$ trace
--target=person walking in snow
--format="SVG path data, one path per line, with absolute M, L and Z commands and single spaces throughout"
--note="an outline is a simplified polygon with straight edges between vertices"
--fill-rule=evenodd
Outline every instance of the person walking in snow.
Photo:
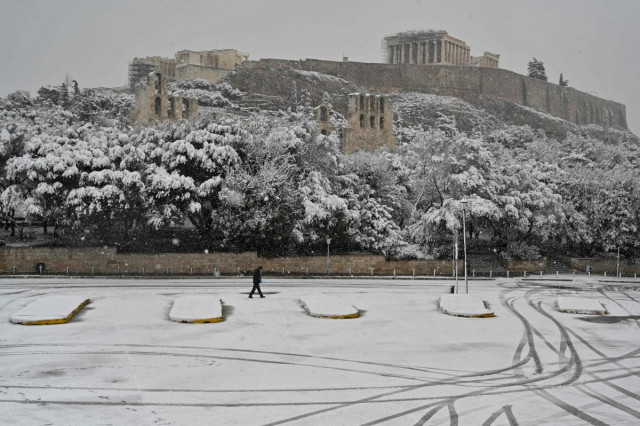
M 254 270 L 253 275 L 253 287 L 250 293 L 249 298 L 252 298 L 255 291 L 257 290 L 261 298 L 265 297 L 262 293 L 261 291 L 260 284 L 262 281 L 262 266 L 260 266 Z

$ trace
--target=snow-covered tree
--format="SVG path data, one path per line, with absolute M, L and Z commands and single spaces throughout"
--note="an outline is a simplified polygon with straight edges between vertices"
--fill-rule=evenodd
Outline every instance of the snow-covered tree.
M 534 57 L 528 64 L 528 76 L 530 77 L 547 81 L 546 71 L 543 62 L 538 60 Z
M 9 185 L 2 195 L 3 202 L 10 207 L 15 207 L 20 204 L 24 207 L 29 218 L 43 221 L 45 232 L 48 224 L 58 228 L 70 229 L 77 226 L 78 217 L 68 213 L 68 197 L 70 193 L 87 184 L 87 174 L 114 169 L 113 163 L 108 155 L 109 140 L 117 139 L 117 130 L 94 131 L 91 126 L 87 126 L 67 128 L 65 136 L 52 136 L 43 133 L 27 142 L 22 156 L 12 158 L 7 162 L 6 177 Z
M 237 123 L 232 121 L 210 122 L 202 121 L 193 128 L 186 120 L 177 124 L 167 123 L 158 128 L 149 128 L 138 135 L 136 143 L 145 154 L 149 166 L 144 170 L 145 188 L 149 212 L 149 223 L 156 227 L 181 223 L 187 218 L 196 228 L 202 239 L 210 238 L 215 219 L 215 211 L 220 202 L 219 194 L 226 175 L 239 164 L 240 158 L 233 145 L 241 143 L 244 132 Z

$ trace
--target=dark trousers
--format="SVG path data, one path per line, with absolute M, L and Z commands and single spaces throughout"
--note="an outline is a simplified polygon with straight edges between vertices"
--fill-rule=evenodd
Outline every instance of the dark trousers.
M 258 283 L 254 283 L 251 291 L 249 297 L 252 297 L 255 291 L 257 290 L 260 296 L 260 297 L 264 297 L 261 291 L 260 284 Z

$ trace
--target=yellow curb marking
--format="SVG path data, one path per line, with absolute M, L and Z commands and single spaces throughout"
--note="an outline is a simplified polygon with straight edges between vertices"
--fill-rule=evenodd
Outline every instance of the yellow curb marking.
M 31 321 L 20 323 L 26 325 L 50 325 L 67 323 L 69 321 L 84 307 L 90 302 L 90 299 L 86 299 L 73 311 L 65 318 L 45 320 Z
M 344 315 L 332 315 L 334 316 L 321 315 L 313 314 L 309 313 L 309 317 L 310 316 L 318 318 L 340 319 L 346 319 L 355 318 L 359 317 L 359 312 L 356 312 L 356 313 Z
M 222 317 L 218 317 L 216 318 L 202 319 L 198 320 L 188 321 L 183 321 L 185 322 L 194 324 L 197 323 L 214 323 L 221 322 L 225 319 Z

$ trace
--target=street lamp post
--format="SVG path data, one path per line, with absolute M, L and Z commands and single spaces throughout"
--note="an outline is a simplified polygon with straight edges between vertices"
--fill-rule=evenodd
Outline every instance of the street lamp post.
M 466 237 L 466 216 L 465 212 L 468 201 L 466 200 L 462 200 L 463 216 L 463 239 L 464 261 L 464 267 L 465 287 L 467 295 L 468 293 L 468 283 L 467 264 L 467 260 Z
M 619 277 L 620 273 L 619 275 L 620 257 L 620 248 L 618 244 L 617 249 L 617 262 L 616 273 L 616 277 Z
M 455 291 L 456 295 L 459 292 L 458 287 L 459 289 L 458 280 L 458 232 L 457 229 L 455 234 L 454 253 L 454 271 L 456 284 L 455 285 Z
M 326 239 L 327 245 L 327 275 L 330 275 L 330 245 L 331 239 L 329 238 Z

